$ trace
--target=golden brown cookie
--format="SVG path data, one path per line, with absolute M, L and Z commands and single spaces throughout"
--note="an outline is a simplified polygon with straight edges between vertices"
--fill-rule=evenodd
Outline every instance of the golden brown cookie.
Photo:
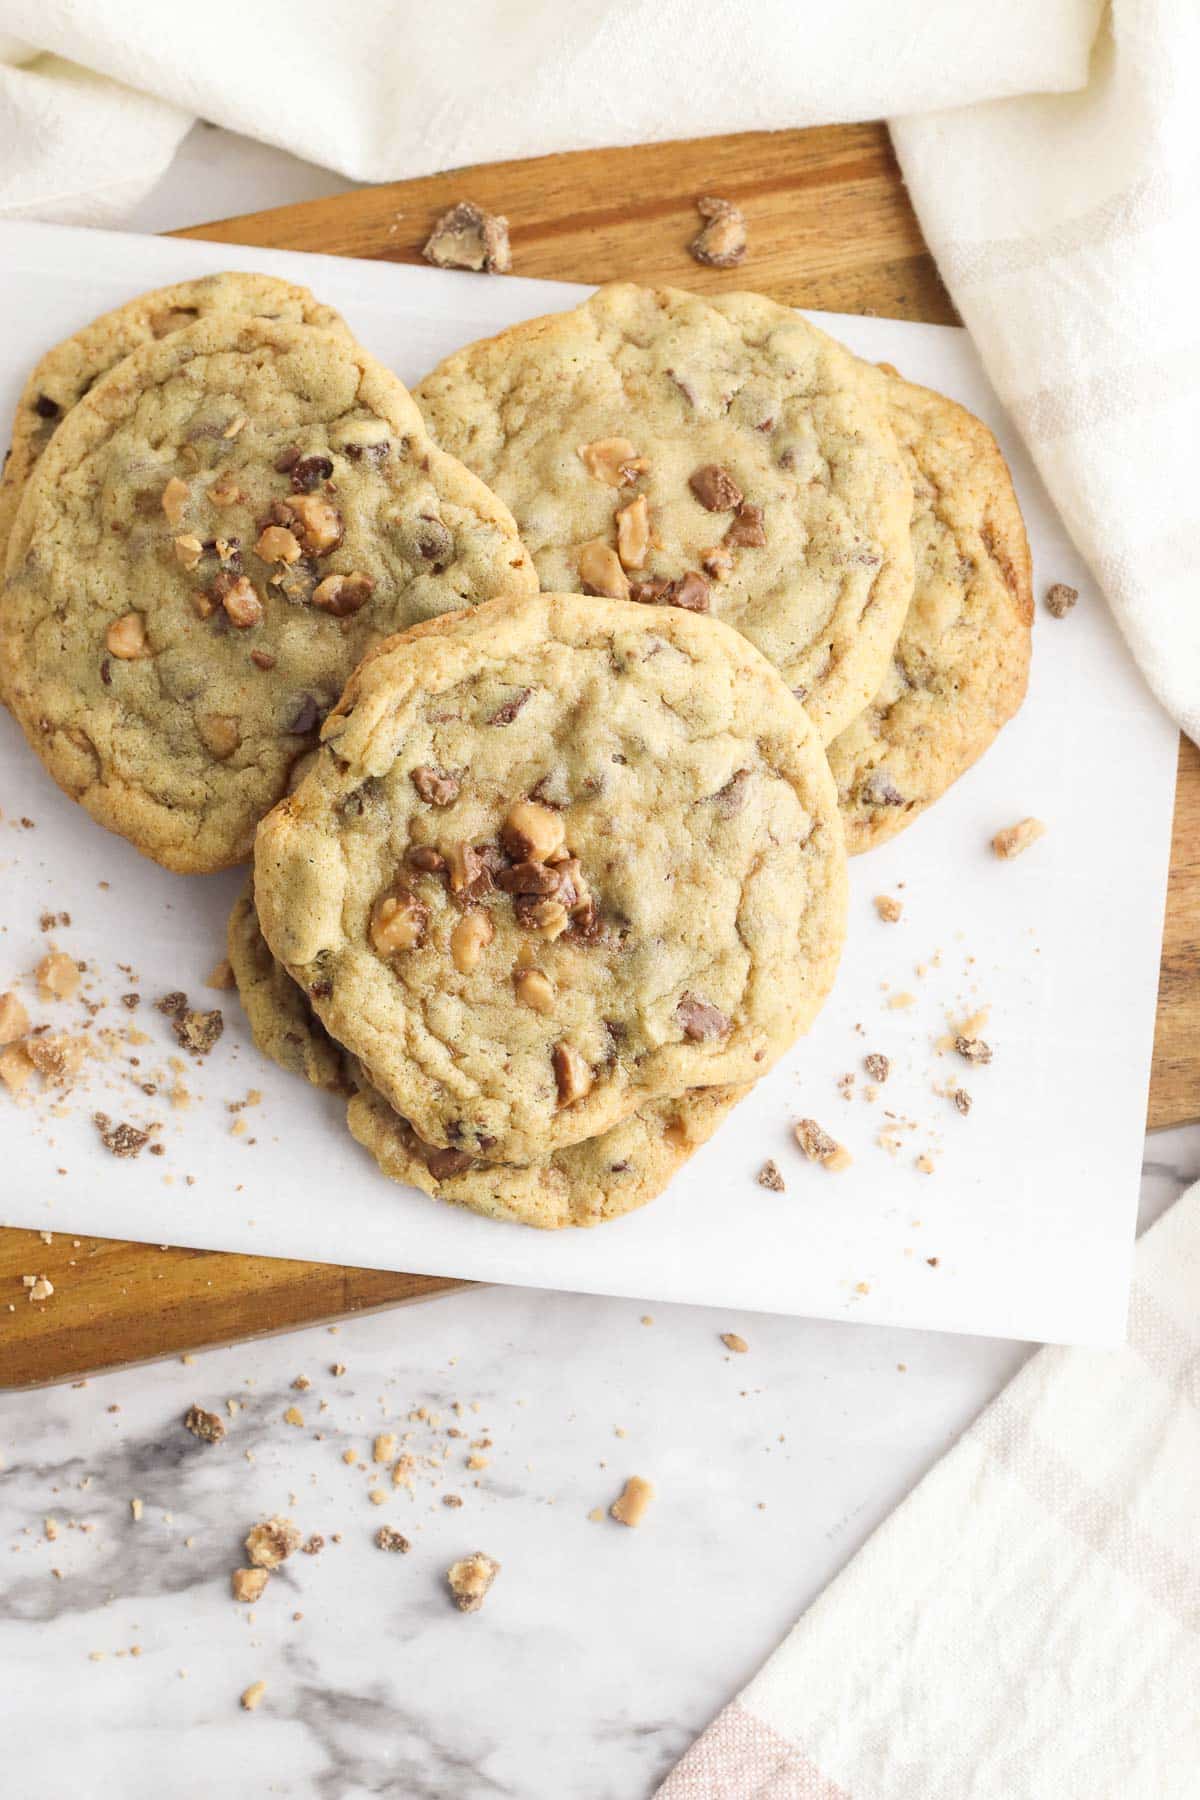
M 1033 608 L 1030 552 L 1020 509 L 1004 457 L 988 427 L 951 399 L 903 380 L 885 368 L 883 382 L 896 434 L 910 466 L 914 495 L 915 592 L 884 681 L 869 707 L 829 746 L 830 763 L 838 786 L 850 854 L 867 850 L 889 839 L 934 802 L 983 752 L 1024 699 L 1030 655 Z
M 406 389 L 346 334 L 220 312 L 132 352 L 77 401 L 30 475 L 11 535 L 0 612 L 0 684 L 30 743 L 56 780 L 98 820 L 171 869 L 202 873 L 246 858 L 258 820 L 287 789 L 290 768 L 314 744 L 320 723 L 365 649 L 400 627 L 505 592 L 532 591 L 537 580 L 507 510 L 475 477 L 431 443 Z
M 546 590 L 576 589 L 705 612 L 735 627 L 775 664 L 827 742 L 862 710 L 882 680 L 912 592 L 911 487 L 873 372 L 794 311 L 753 293 L 704 298 L 674 289 L 613 284 L 573 310 L 516 326 L 454 354 L 421 382 L 414 394 L 439 441 L 487 481 L 512 509 Z
M 807 1028 L 831 986 L 844 930 L 845 872 L 840 819 L 824 753 L 803 712 L 770 665 L 735 631 L 679 610 L 569 595 L 541 595 L 494 603 L 414 630 L 365 658 L 327 724 L 315 767 L 260 826 L 255 853 L 255 894 L 264 936 L 334 1037 L 362 1060 L 373 1083 L 427 1143 L 496 1161 L 530 1162 L 605 1130 L 656 1097 L 754 1080 Z

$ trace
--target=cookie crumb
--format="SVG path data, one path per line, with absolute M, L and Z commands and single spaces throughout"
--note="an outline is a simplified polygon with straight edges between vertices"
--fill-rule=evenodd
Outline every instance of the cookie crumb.
M 321 1535 L 314 1532 L 302 1546 L 302 1553 L 311 1557 L 319 1554 L 325 1548 L 325 1538 Z
M 374 1540 L 378 1548 L 385 1551 L 406 1554 L 411 1550 L 410 1541 L 397 1530 L 390 1526 L 379 1527 Z
M 30 1302 L 43 1301 L 53 1296 L 55 1289 L 51 1281 L 46 1276 L 24 1277 Z
M 797 1143 L 809 1160 L 821 1162 L 827 1169 L 838 1172 L 851 1165 L 852 1159 L 848 1151 L 819 1126 L 815 1119 L 805 1118 L 797 1122 L 794 1132 Z
M 291 1405 L 285 1411 L 283 1415 L 283 1422 L 293 1427 L 302 1428 L 306 1422 L 298 1407 Z
M 734 203 L 719 197 L 705 195 L 697 199 L 696 208 L 705 223 L 688 245 L 689 252 L 695 261 L 708 267 L 727 268 L 738 266 L 744 259 L 747 247 L 747 232 L 744 214 Z
M 721 1334 L 721 1341 L 729 1351 L 739 1354 L 747 1353 L 749 1349 L 748 1342 L 737 1333 L 730 1332 Z
M 880 894 L 875 897 L 874 904 L 877 914 L 882 921 L 892 923 L 897 922 L 901 919 L 903 911 L 903 904 L 892 896 Z
M 915 1159 L 915 1165 L 919 1171 L 925 1174 L 932 1174 L 935 1170 L 935 1165 L 931 1156 L 927 1153 L 923 1153 Z
M 1043 822 L 1033 817 L 1028 817 L 1011 826 L 1000 830 L 992 837 L 991 844 L 994 854 L 1002 860 L 1010 860 L 1020 855 L 1035 842 L 1045 835 L 1047 828 Z
M 440 215 L 422 249 L 423 258 L 435 266 L 493 274 L 510 272 L 512 266 L 507 217 L 489 213 L 471 202 L 462 201 Z
M 206 1055 L 222 1035 L 224 1027 L 223 1015 L 219 1009 L 205 1010 L 188 1009 L 177 1013 L 172 1019 L 172 1030 L 182 1046 L 198 1058 Z
M 201 1441 L 212 1444 L 221 1442 L 226 1434 L 226 1428 L 222 1419 L 216 1414 L 193 1404 L 188 1411 L 183 1421 L 185 1428 Z
M 478 1551 L 453 1563 L 447 1572 L 446 1578 L 458 1610 L 469 1613 L 479 1611 L 488 1592 L 500 1570 L 501 1565 L 485 1553 Z
M 270 1570 L 276 1568 L 298 1548 L 301 1542 L 301 1533 L 292 1520 L 276 1515 L 254 1526 L 244 1541 L 250 1562 L 256 1567 Z
M 462 1497 L 454 1493 L 448 1493 L 442 1497 L 442 1504 L 448 1508 L 454 1509 L 461 1508 L 463 1504 Z
M 374 1440 L 373 1447 L 373 1460 L 377 1463 L 392 1463 L 397 1453 L 397 1439 L 394 1433 L 386 1432 L 377 1435 Z
M 1065 617 L 1074 607 L 1078 599 L 1078 590 L 1066 583 L 1054 583 L 1048 589 L 1045 596 L 1045 606 L 1052 616 L 1059 619 Z
M 768 1159 L 761 1167 L 756 1177 L 758 1184 L 771 1191 L 778 1192 L 786 1191 L 785 1181 L 776 1163 L 772 1159 Z
M 11 991 L 0 995 L 0 1046 L 9 1045 L 24 1037 L 29 1031 L 30 1023 L 28 1012 L 17 995 Z
M 240 1703 L 242 1708 L 247 1711 L 253 1711 L 259 1706 L 265 1694 L 266 1686 L 264 1681 L 258 1680 L 245 1689 L 240 1697 Z
M 232 968 L 228 959 L 221 959 L 213 967 L 205 979 L 204 985 L 210 989 L 221 990 L 230 990 L 234 988 L 235 982 Z
M 233 1599 L 240 1603 L 254 1603 L 260 1598 L 269 1581 L 269 1571 L 264 1568 L 235 1569 L 231 1575 L 231 1589 Z
M 69 1000 L 75 997 L 80 985 L 80 971 L 75 961 L 64 952 L 52 951 L 42 958 L 35 970 L 35 977 L 39 999 L 46 1001 L 61 999 Z
M 137 1497 L 132 1497 L 129 1502 L 131 1517 L 136 1522 L 142 1521 L 144 1509 L 142 1500 Z
M 655 1497 L 654 1485 L 644 1478 L 635 1475 L 628 1478 L 621 1494 L 610 1506 L 610 1515 L 618 1522 L 629 1527 L 636 1527 L 641 1523 L 651 1502 Z

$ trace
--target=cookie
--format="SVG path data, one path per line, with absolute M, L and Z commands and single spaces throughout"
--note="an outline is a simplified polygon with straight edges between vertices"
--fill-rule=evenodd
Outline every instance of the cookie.
M 910 465 L 914 496 L 915 592 L 885 678 L 871 704 L 829 747 L 851 854 L 870 849 L 896 834 L 936 800 L 984 751 L 1024 699 L 1030 656 L 1033 603 L 1030 553 L 1021 513 L 1003 455 L 988 428 L 951 399 L 906 382 L 885 368 L 883 382 L 896 434 Z
M 677 1099 L 655 1100 L 599 1136 L 555 1151 L 545 1162 L 522 1166 L 474 1162 L 451 1151 L 434 1152 L 417 1140 L 411 1128 L 364 1078 L 347 1107 L 348 1128 L 389 1179 L 418 1188 L 432 1196 L 496 1219 L 547 1229 L 592 1226 L 636 1210 L 659 1195 L 690 1156 L 710 1138 L 747 1089 L 743 1087 L 717 1087 L 693 1091 Z
M 261 934 L 253 900 L 252 885 L 248 882 L 231 911 L 227 932 L 227 953 L 237 989 L 256 1047 L 280 1067 L 327 1091 L 349 1093 L 352 1089 L 347 1059 L 316 1019 L 304 993 L 273 958 Z
M 229 924 L 227 951 L 256 1046 L 275 1063 L 321 1087 L 350 1093 L 346 1120 L 353 1135 L 390 1179 L 487 1216 L 547 1229 L 595 1224 L 637 1209 L 661 1193 L 681 1165 L 711 1135 L 746 1089 L 705 1089 L 675 1101 L 655 1101 L 600 1137 L 556 1152 L 547 1162 L 525 1166 L 484 1164 L 456 1151 L 434 1149 L 423 1142 L 370 1084 L 360 1064 L 340 1050 L 317 1019 L 306 997 L 271 955 L 259 929 L 250 887 L 237 900 Z
M 315 325 L 349 334 L 338 313 L 317 301 L 306 288 L 268 276 L 233 271 L 198 278 L 147 293 L 100 317 L 55 347 L 39 360 L 25 384 L 13 423 L 11 447 L 0 482 L 0 570 L 4 565 L 5 548 L 25 483 L 62 420 L 102 375 L 134 350 L 214 313 L 233 312 Z
M 262 822 L 255 847 L 255 894 L 264 936 L 334 1037 L 362 1061 L 371 1080 L 426 1143 L 501 1162 L 529 1163 L 608 1129 L 653 1098 L 756 1079 L 813 1019 L 833 980 L 845 924 L 845 858 L 835 792 L 817 735 L 770 665 L 732 629 L 678 610 L 568 594 L 502 600 L 416 629 L 367 656 L 323 730 L 323 749 L 296 791 Z
M 483 478 L 510 505 L 546 590 L 576 589 L 705 611 L 740 630 L 778 668 L 827 743 L 861 711 L 881 683 L 912 592 L 911 486 L 872 372 L 796 312 L 753 294 L 703 298 L 676 290 L 617 284 L 602 289 L 576 310 L 522 324 L 452 355 L 419 384 L 414 394 L 438 440 Z
M 412 622 L 507 591 L 533 590 L 537 579 L 507 511 L 462 465 L 432 445 L 406 389 L 347 335 L 227 313 L 212 316 L 131 353 L 74 405 L 28 480 L 11 536 L 0 613 L 0 686 L 32 745 L 56 780 L 97 819 L 170 869 L 203 873 L 247 858 L 257 821 L 286 790 L 290 768 L 314 744 L 319 724 L 367 647 Z

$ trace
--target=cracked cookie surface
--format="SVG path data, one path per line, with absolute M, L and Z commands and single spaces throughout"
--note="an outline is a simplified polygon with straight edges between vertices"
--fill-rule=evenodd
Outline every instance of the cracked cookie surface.
M 257 1047 L 280 1066 L 325 1089 L 350 1090 L 346 1125 L 389 1179 L 492 1218 L 546 1229 L 591 1226 L 636 1210 L 661 1193 L 681 1166 L 710 1137 L 746 1090 L 741 1088 L 714 1088 L 648 1104 L 605 1134 L 553 1153 L 545 1162 L 526 1165 L 491 1164 L 425 1145 L 370 1083 L 360 1065 L 331 1040 L 301 989 L 273 958 L 259 929 L 250 888 L 239 897 L 231 915 L 228 937 L 230 961 Z
M 59 784 L 98 820 L 171 869 L 200 873 L 247 858 L 257 821 L 286 790 L 291 766 L 313 745 L 321 721 L 364 651 L 381 638 L 419 620 L 508 591 L 533 590 L 537 579 L 508 512 L 474 475 L 431 443 L 411 398 L 398 380 L 344 334 L 224 313 L 199 321 L 129 354 L 78 401 L 39 460 L 14 521 L 0 606 L 0 683 L 31 744 Z
M 11 446 L 0 481 L 0 571 L 4 565 L 5 548 L 25 483 L 63 419 L 99 378 L 131 352 L 214 313 L 238 313 L 312 325 L 350 335 L 338 312 L 316 300 L 307 288 L 265 275 L 227 270 L 145 293 L 95 320 L 54 347 L 41 358 L 26 381 L 13 422 Z
M 849 853 L 864 851 L 889 839 L 933 803 L 984 751 L 1024 699 L 1030 657 L 1033 604 L 1030 554 L 1020 508 L 1002 452 L 988 428 L 958 404 L 935 392 L 907 382 L 885 367 L 880 375 L 897 438 L 910 464 L 913 488 L 914 594 L 886 674 L 869 707 L 829 746 L 829 760 L 838 786 Z
M 614 283 L 574 310 L 525 323 L 455 353 L 413 391 L 438 440 L 485 479 L 511 508 L 546 590 L 577 588 L 705 611 L 740 630 L 775 664 L 827 742 L 864 707 L 881 683 L 912 592 L 911 486 L 872 372 L 794 311 L 752 293 L 704 298 L 677 290 Z
M 262 822 L 255 849 L 255 893 L 264 936 L 335 1038 L 362 1060 L 370 1079 L 427 1144 L 497 1161 L 527 1163 L 608 1129 L 652 1098 L 756 1079 L 812 1020 L 831 985 L 844 932 L 846 867 L 835 791 L 815 732 L 770 665 L 732 630 L 676 610 L 573 595 L 542 595 L 493 603 L 413 630 L 367 656 L 323 730 L 323 749 L 296 791 Z

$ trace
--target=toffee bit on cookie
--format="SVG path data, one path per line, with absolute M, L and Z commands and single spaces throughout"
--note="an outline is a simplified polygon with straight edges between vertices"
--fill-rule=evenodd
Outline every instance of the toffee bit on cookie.
M 226 1427 L 220 1416 L 193 1404 L 185 1415 L 183 1422 L 185 1429 L 202 1442 L 213 1444 L 223 1441 L 226 1435 Z
M 238 1602 L 252 1604 L 258 1600 L 265 1590 L 270 1578 L 268 1570 L 260 1568 L 253 1569 L 237 1569 L 231 1572 L 231 1589 L 233 1599 Z
M 495 710 L 486 722 L 492 726 L 505 727 L 512 724 L 530 697 L 533 689 L 525 688 Z
M 859 798 L 862 803 L 869 806 L 900 806 L 904 804 L 904 797 L 887 771 L 882 769 L 873 769 L 859 786 Z
M 1074 607 L 1078 599 L 1078 590 L 1066 583 L 1053 583 L 1045 594 L 1045 606 L 1052 616 L 1059 619 L 1065 617 Z
M 883 922 L 894 923 L 901 919 L 903 911 L 903 904 L 893 897 L 886 895 L 877 895 L 874 900 L 874 906 L 879 917 Z
M 378 1548 L 385 1551 L 406 1554 L 410 1551 L 411 1546 L 409 1540 L 393 1527 L 385 1525 L 379 1528 L 375 1535 L 374 1541 Z
M 717 268 L 735 267 L 743 261 L 747 246 L 747 233 L 745 219 L 741 210 L 730 201 L 714 196 L 702 196 L 696 200 L 697 210 L 705 223 L 687 247 L 691 256 L 700 264 Z
M 485 1553 L 478 1551 L 453 1563 L 447 1572 L 446 1578 L 456 1606 L 461 1612 L 470 1613 L 479 1611 L 486 1596 L 500 1571 L 501 1565 Z
M 149 1140 L 150 1133 L 125 1122 L 113 1123 L 106 1114 L 98 1113 L 93 1116 L 93 1122 L 99 1132 L 102 1144 L 110 1153 L 119 1158 L 132 1158 L 137 1156 Z
M 172 1018 L 172 1029 L 177 1039 L 182 1046 L 198 1057 L 206 1055 L 214 1046 L 223 1033 L 224 1025 L 223 1015 L 219 1009 L 206 1010 L 186 1010 Z
M 784 1179 L 776 1163 L 772 1159 L 768 1159 L 759 1170 L 756 1179 L 759 1185 L 771 1191 L 778 1192 L 786 1191 Z
M 590 1092 L 594 1080 L 591 1068 L 577 1049 L 568 1043 L 560 1042 L 553 1047 L 552 1064 L 560 1106 L 567 1106 L 584 1097 Z
M 676 1007 L 676 1015 L 686 1040 L 696 1042 L 713 1040 L 728 1035 L 732 1022 L 720 1009 L 692 993 L 684 993 Z
M 839 1172 L 849 1166 L 852 1160 L 848 1151 L 819 1126 L 812 1118 L 803 1118 L 795 1125 L 794 1132 L 797 1143 L 809 1160 L 819 1162 L 826 1168 L 834 1172 Z
M 139 612 L 131 611 L 118 618 L 108 627 L 105 638 L 105 645 L 110 654 L 120 660 L 131 661 L 150 657 L 151 651 L 146 635 L 144 618 Z
M 274 1570 L 301 1545 L 302 1535 L 292 1520 L 276 1515 L 254 1526 L 244 1541 L 250 1562 L 257 1568 Z
M 730 547 L 762 547 L 767 543 L 763 506 L 743 501 L 738 505 L 735 515 L 724 536 L 723 545 Z
M 460 776 L 433 765 L 425 764 L 414 768 L 410 773 L 410 779 L 420 798 L 430 804 L 439 807 L 449 806 L 457 799 L 461 789 Z
M 967 1090 L 960 1087 L 954 1089 L 952 1095 L 953 1103 L 957 1111 L 964 1116 L 970 1113 L 973 1104 L 971 1096 Z
M 629 1527 L 636 1527 L 641 1523 L 651 1502 L 655 1497 L 655 1490 L 651 1481 L 635 1475 L 627 1478 L 622 1492 L 610 1507 L 610 1514 L 618 1522 Z
M 438 267 L 489 273 L 509 273 L 512 267 L 507 217 L 489 213 L 471 202 L 463 201 L 450 208 L 438 218 L 422 250 L 424 259 Z
M 999 831 L 992 837 L 991 846 L 996 856 L 1003 860 L 1010 860 L 1020 855 L 1046 833 L 1047 828 L 1043 822 L 1033 817 L 1028 817 L 1015 824 Z
M 878 1083 L 886 1082 L 890 1073 L 890 1059 L 881 1053 L 869 1053 L 864 1058 L 864 1068 L 872 1080 Z
M 720 464 L 708 463 L 697 468 L 689 478 L 689 486 L 694 496 L 705 509 L 710 512 L 735 511 L 743 502 L 743 492 L 727 469 Z
M 648 459 L 638 455 L 634 443 L 627 438 L 613 437 L 594 441 L 580 446 L 578 453 L 589 475 L 613 487 L 632 485 L 640 475 L 648 472 L 650 467 Z
M 749 1349 L 748 1342 L 737 1333 L 730 1332 L 721 1334 L 721 1341 L 730 1352 L 738 1354 L 747 1353 Z
M 993 1055 L 991 1047 L 981 1038 L 960 1034 L 955 1037 L 954 1047 L 958 1054 L 968 1061 L 979 1064 L 986 1064 L 991 1062 Z
M 651 531 L 648 500 L 645 495 L 640 495 L 616 512 L 617 547 L 619 560 L 626 571 L 644 568 L 651 544 Z
M 616 599 L 630 598 L 630 583 L 616 551 L 601 540 L 595 539 L 584 544 L 579 551 L 577 561 L 580 589 L 585 594 Z

